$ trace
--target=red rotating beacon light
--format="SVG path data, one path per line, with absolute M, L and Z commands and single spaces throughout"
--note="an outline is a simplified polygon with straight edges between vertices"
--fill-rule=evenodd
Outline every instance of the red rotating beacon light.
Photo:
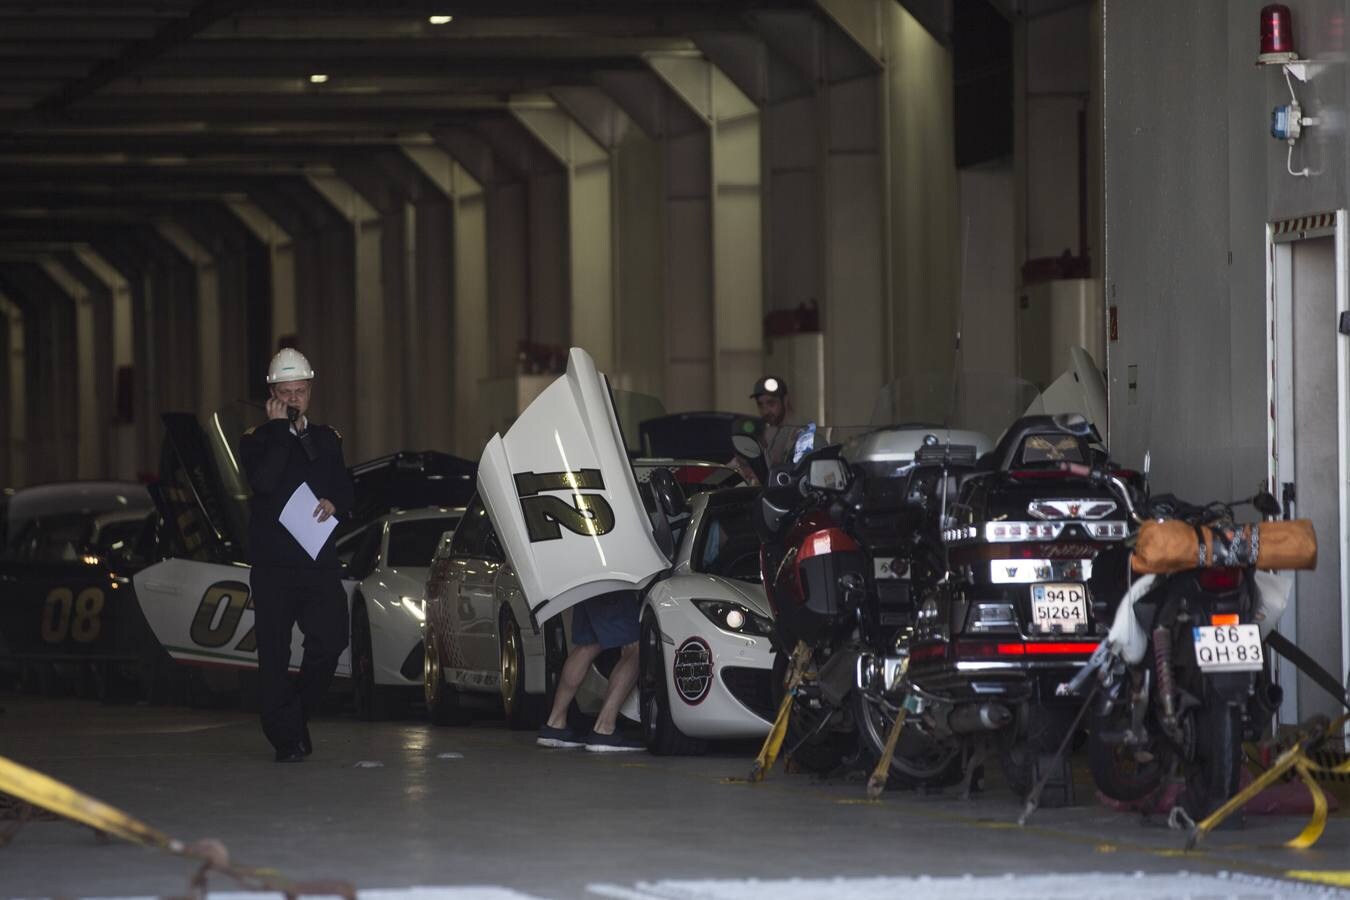
M 1266 64 L 1289 62 L 1296 59 L 1297 55 L 1293 47 L 1292 15 L 1288 6 L 1281 4 L 1274 4 L 1263 7 L 1260 13 L 1260 52 L 1257 63 Z

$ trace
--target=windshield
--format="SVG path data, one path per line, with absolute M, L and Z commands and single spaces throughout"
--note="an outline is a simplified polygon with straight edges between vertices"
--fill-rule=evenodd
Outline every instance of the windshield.
M 458 521 L 458 517 L 437 517 L 398 522 L 390 524 L 386 565 L 392 568 L 407 567 L 428 568 L 444 534 L 449 531 L 453 531 Z
M 695 537 L 690 566 L 693 571 L 757 583 L 761 582 L 759 553 L 760 543 L 752 522 L 753 496 L 745 500 L 732 503 L 710 503 L 701 520 L 698 533 Z

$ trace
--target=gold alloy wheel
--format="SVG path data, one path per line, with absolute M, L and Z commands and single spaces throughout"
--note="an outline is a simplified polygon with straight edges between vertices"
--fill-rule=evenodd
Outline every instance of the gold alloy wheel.
M 520 648 L 516 628 L 508 627 L 504 636 L 502 650 L 500 656 L 500 688 L 505 714 L 510 716 L 513 710 L 516 689 L 519 679 L 520 662 L 519 657 Z
M 442 680 L 441 667 L 434 634 L 428 630 L 427 638 L 424 644 L 424 659 L 423 676 L 424 700 L 429 711 L 434 709 L 438 701 L 442 687 Z

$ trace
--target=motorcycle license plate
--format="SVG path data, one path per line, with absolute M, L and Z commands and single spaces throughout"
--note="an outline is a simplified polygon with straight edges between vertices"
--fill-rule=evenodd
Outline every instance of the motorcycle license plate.
M 1202 672 L 1256 671 L 1263 667 L 1263 653 L 1259 627 L 1253 624 L 1218 626 L 1199 626 L 1193 628 L 1195 656 Z
M 1078 583 L 1046 583 L 1031 585 L 1032 611 L 1032 631 L 1040 633 L 1074 633 L 1087 630 L 1087 599 L 1085 586 Z

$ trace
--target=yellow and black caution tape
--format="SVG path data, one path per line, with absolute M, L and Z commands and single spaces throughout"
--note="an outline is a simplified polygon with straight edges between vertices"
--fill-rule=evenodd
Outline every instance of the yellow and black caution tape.
M 785 692 L 771 729 L 753 765 L 749 778 L 750 783 L 761 782 L 772 768 L 779 754 L 786 735 L 787 727 L 790 719 L 795 690 L 804 676 L 811 654 L 810 647 L 803 641 L 799 641 L 792 654 L 785 683 Z
M 866 791 L 869 799 L 875 800 L 880 797 L 889 779 L 889 769 L 909 710 L 902 704 L 887 736 L 883 752 L 868 781 Z M 897 677 L 903 680 L 907 675 L 909 658 L 907 656 L 902 662 Z
M 204 887 L 208 872 L 217 871 L 250 888 L 285 892 L 289 896 L 305 893 L 323 893 L 356 899 L 354 887 L 342 882 L 292 883 L 280 877 L 274 870 L 240 867 L 230 863 L 228 851 L 222 843 L 211 838 L 189 844 L 173 838 L 118 809 L 85 794 L 40 772 L 0 756 L 0 792 L 107 834 L 144 846 L 162 850 L 174 855 L 202 862 L 192 881 L 193 887 Z
M 1319 775 L 1350 775 L 1350 758 L 1330 765 L 1319 761 L 1311 752 L 1328 734 L 1339 732 L 1350 718 L 1347 714 L 1325 728 L 1317 728 L 1313 734 L 1287 748 L 1270 767 L 1247 786 L 1192 829 L 1187 842 L 1187 849 L 1192 849 L 1207 834 L 1264 790 L 1290 771 L 1296 772 L 1311 794 L 1314 806 L 1310 820 L 1300 834 L 1286 842 L 1285 846 L 1295 849 L 1305 849 L 1315 844 L 1325 831 L 1328 809 L 1327 797 L 1316 780 Z

